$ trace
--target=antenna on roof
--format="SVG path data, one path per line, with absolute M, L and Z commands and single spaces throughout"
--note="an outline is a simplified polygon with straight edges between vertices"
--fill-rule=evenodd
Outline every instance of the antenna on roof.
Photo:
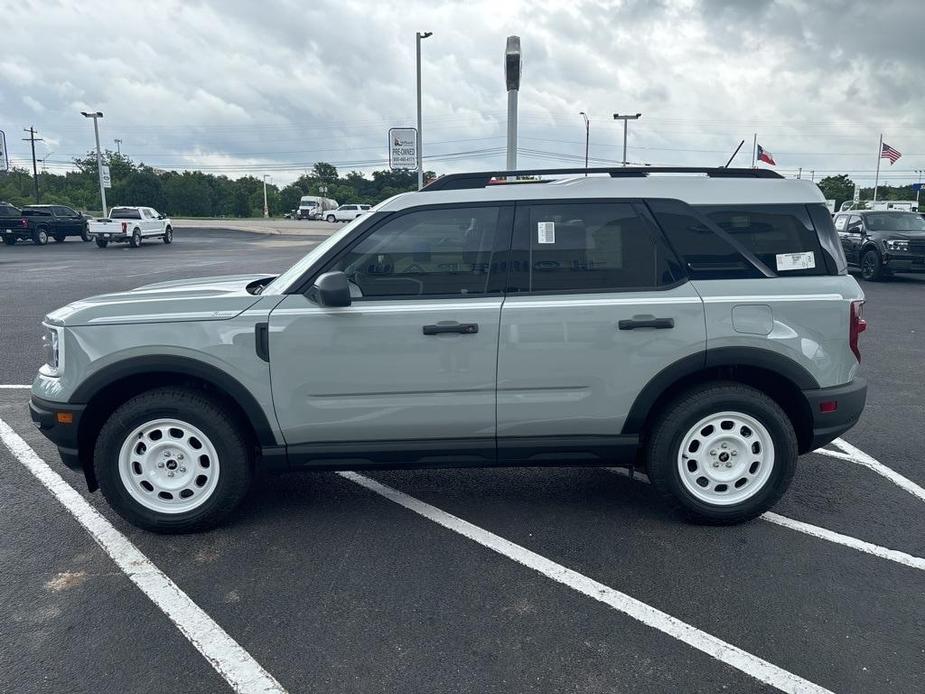
M 740 150 L 743 145 L 745 140 L 743 138 L 735 150 L 732 155 L 726 163 L 723 168 L 728 168 L 731 163 Z

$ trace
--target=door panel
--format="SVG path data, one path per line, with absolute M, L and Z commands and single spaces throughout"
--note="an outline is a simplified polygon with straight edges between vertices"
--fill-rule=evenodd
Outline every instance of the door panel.
M 498 394 L 498 436 L 619 435 L 636 396 L 659 371 L 678 360 L 704 350 L 706 341 L 703 303 L 690 283 L 664 291 L 558 296 L 509 297 L 504 304 L 501 323 Z M 620 321 L 640 321 L 650 318 L 672 318 L 672 328 L 645 327 L 620 330 Z
M 357 302 L 346 308 L 322 308 L 300 295 L 288 295 L 270 316 L 270 356 L 272 385 L 277 416 L 287 444 L 339 441 L 358 441 L 495 437 L 495 387 L 499 319 L 502 301 L 501 297 L 445 300 Z M 426 336 L 422 327 L 447 321 L 478 325 L 478 333 L 442 333 Z

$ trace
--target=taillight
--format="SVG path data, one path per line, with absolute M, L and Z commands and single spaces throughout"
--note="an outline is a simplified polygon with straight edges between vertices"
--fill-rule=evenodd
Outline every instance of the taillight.
M 121 224 L 122 232 L 125 233 L 127 232 L 127 222 L 122 222 Z
M 858 344 L 858 336 L 867 329 L 867 324 L 862 315 L 863 300 L 851 301 L 850 308 L 849 339 L 849 346 L 860 363 L 861 357 Z
M 19 222 L 20 226 L 24 228 L 28 227 L 28 220 L 25 218 L 21 218 Z

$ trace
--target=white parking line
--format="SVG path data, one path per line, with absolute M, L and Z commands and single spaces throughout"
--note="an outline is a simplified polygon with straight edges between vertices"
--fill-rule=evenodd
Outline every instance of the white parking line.
M 0 419 L 0 439 L 19 462 L 34 475 L 90 534 L 99 545 L 128 577 L 175 625 L 209 663 L 238 694 L 285 694 L 285 689 L 243 648 L 131 542 L 56 473 L 34 451 L 6 422 Z
M 31 389 L 31 385 L 9 384 L 0 384 L 0 389 Z
M 877 545 L 820 527 L 771 512 L 766 512 L 760 516 L 761 519 L 808 535 L 892 561 L 921 570 L 925 570 L 925 559 L 899 551 Z M 650 485 L 650 479 L 644 473 L 633 471 L 632 479 Z M 611 472 L 626 477 L 630 476 L 629 470 L 622 468 L 606 468 Z
M 354 472 L 338 472 L 339 475 L 493 551 L 536 571 L 545 576 L 576 591 L 601 602 L 624 614 L 687 644 L 711 657 L 784 692 L 803 693 L 822 693 L 828 690 L 741 649 L 653 607 L 486 530 L 386 485 Z
M 925 489 L 912 481 L 883 464 L 868 454 L 842 439 L 837 437 L 832 443 L 842 450 L 840 452 L 823 449 L 818 449 L 813 452 L 849 461 L 868 468 L 872 470 L 921 500 L 925 502 Z

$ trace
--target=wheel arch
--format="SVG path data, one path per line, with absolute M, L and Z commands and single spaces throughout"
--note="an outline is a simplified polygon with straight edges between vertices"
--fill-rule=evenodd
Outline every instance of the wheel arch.
M 93 471 L 92 458 L 97 437 L 103 425 L 113 411 L 134 396 L 153 388 L 171 385 L 185 386 L 203 390 L 220 399 L 245 429 L 249 440 L 255 447 L 277 447 L 276 437 L 265 412 L 249 390 L 232 376 L 217 367 L 186 357 L 163 355 L 157 356 L 129 358 L 106 367 L 87 378 L 74 392 L 68 402 L 75 404 L 86 404 L 84 414 L 79 422 L 78 439 L 79 458 L 91 492 L 98 487 Z
M 734 380 L 756 388 L 775 400 L 788 416 L 797 435 L 800 453 L 809 451 L 813 433 L 813 420 L 808 401 L 802 391 L 821 387 L 818 382 L 807 369 L 790 358 L 769 350 L 753 347 L 725 347 L 691 355 L 673 363 L 654 376 L 637 396 L 625 421 L 622 433 L 646 436 L 654 418 L 666 404 L 691 387 L 714 380 Z

